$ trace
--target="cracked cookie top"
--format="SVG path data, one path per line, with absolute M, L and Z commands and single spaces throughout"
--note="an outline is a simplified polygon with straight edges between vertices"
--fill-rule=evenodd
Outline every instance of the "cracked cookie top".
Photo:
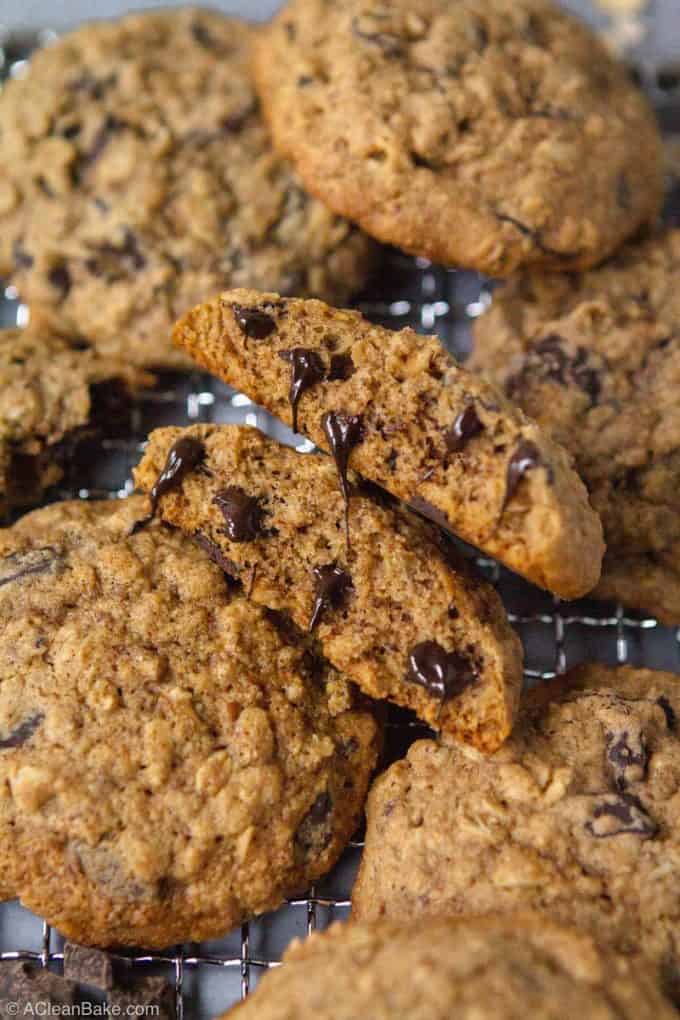
M 505 276 L 520 265 L 539 263 L 563 269 L 590 266 L 618 247 L 639 226 L 656 218 L 661 198 L 661 147 L 651 109 L 589 29 L 544 0 L 358 0 L 292 0 L 264 33 L 257 46 L 256 77 L 276 145 L 292 159 L 307 187 L 340 213 L 347 215 L 380 239 L 439 262 Z
M 589 935 L 523 913 L 504 917 L 431 919 L 426 925 L 415 922 L 333 925 L 330 929 L 293 944 L 284 955 L 284 966 L 268 973 L 252 997 L 227 1015 L 234 1020 L 350 1020 L 366 1016 L 374 1020 L 427 1020 L 523 1020 L 527 1017 L 555 1020 L 578 1016 L 601 1020 L 672 1020 L 675 1011 L 662 995 L 646 961 L 618 955 L 599 944 Z
M 271 909 L 330 869 L 358 823 L 369 778 L 377 757 L 378 732 L 372 714 L 359 703 L 354 687 L 317 655 L 315 646 L 283 619 L 248 602 L 197 544 L 169 528 L 154 524 L 133 535 L 130 530 L 145 508 L 141 496 L 120 502 L 57 504 L 30 514 L 0 534 L 0 871 L 3 895 L 14 896 L 77 942 L 160 946 L 217 937 L 249 915 Z
M 469 366 L 505 389 L 508 395 L 572 454 L 603 524 L 607 549 L 597 594 L 654 612 L 667 624 L 680 624 L 680 412 L 676 403 L 680 376 L 680 298 L 677 281 L 680 270 L 680 229 L 626 247 L 615 259 L 596 270 L 581 274 L 523 273 L 495 293 L 491 309 L 475 324 L 475 348 Z
M 12 275 L 23 297 L 61 328 L 83 335 L 105 353 L 120 353 L 142 365 L 186 365 L 186 359 L 170 346 L 169 330 L 176 317 L 199 300 L 227 286 L 269 283 L 284 292 L 317 294 L 342 301 L 364 281 L 373 245 L 355 229 L 305 194 L 289 167 L 273 152 L 250 79 L 249 64 L 254 28 L 214 12 L 189 9 L 131 15 L 119 21 L 88 24 L 34 55 L 25 75 L 6 84 L 0 98 L 0 272 Z
M 680 789 L 680 689 L 677 676 L 661 672 L 591 665 L 575 669 L 552 691 L 539 688 L 528 698 L 510 740 L 488 759 L 463 748 L 421 741 L 376 781 L 368 798 L 366 847 L 353 896 L 353 911 L 360 920 L 383 917 L 410 919 L 414 914 L 479 914 L 529 908 L 607 939 L 623 952 L 643 951 L 658 963 L 663 977 L 676 992 L 680 990 L 680 959 L 676 937 L 680 918 L 680 842 L 678 820 Z

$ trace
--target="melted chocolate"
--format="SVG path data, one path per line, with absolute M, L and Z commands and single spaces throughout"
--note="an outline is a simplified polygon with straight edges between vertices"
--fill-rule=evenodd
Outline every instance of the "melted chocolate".
M 205 447 L 201 441 L 188 435 L 178 439 L 170 448 L 164 467 L 149 494 L 151 508 L 149 514 L 135 523 L 130 531 L 133 535 L 152 521 L 155 516 L 159 499 L 180 485 L 183 479 L 205 459 Z
M 336 354 L 331 357 L 328 375 L 329 381 L 344 381 L 350 378 L 356 369 L 352 358 L 350 354 Z
M 677 726 L 677 719 L 676 714 L 671 704 L 665 696 L 661 696 L 657 699 L 657 703 L 665 715 L 667 727 L 671 733 L 676 732 Z
M 345 505 L 345 520 L 348 545 L 349 543 L 349 527 L 348 518 L 350 493 L 347 475 L 349 458 L 351 451 L 363 438 L 363 429 L 361 417 L 334 412 L 328 412 L 321 419 L 322 428 L 328 440 L 331 452 L 336 464 Z
M 194 538 L 198 544 L 202 547 L 212 561 L 224 572 L 227 583 L 235 587 L 239 587 L 239 567 L 230 559 L 224 555 L 218 545 L 206 536 L 198 532 L 194 534 Z
M 309 626 L 309 632 L 313 631 L 320 619 L 323 612 L 328 608 L 338 608 L 344 599 L 347 592 L 352 586 L 351 575 L 334 564 L 329 564 L 313 568 L 313 573 L 315 589 L 315 599 Z
M 624 789 L 627 784 L 644 780 L 646 772 L 648 757 L 643 733 L 639 733 L 624 731 L 606 733 L 607 751 L 607 759 L 613 772 L 615 781 L 619 789 Z
M 408 666 L 405 679 L 421 686 L 443 703 L 461 693 L 477 679 L 477 674 L 469 660 L 455 652 L 447 652 L 437 641 L 427 640 L 414 646 L 409 653 Z
M 618 795 L 610 795 L 594 808 L 591 821 L 586 822 L 586 829 L 594 838 L 607 838 L 624 834 L 632 834 L 637 835 L 644 839 L 652 838 L 658 832 L 658 827 L 648 814 L 639 799 L 630 794 L 622 793 Z
M 219 507 L 225 520 L 227 537 L 235 543 L 244 543 L 254 541 L 262 532 L 262 509 L 258 499 L 249 495 L 241 488 L 237 486 L 231 486 L 215 494 L 213 503 Z
M 26 720 L 17 727 L 5 738 L 0 740 L 0 750 L 9 749 L 19 747 L 29 741 L 34 732 L 38 729 L 44 718 L 44 713 L 38 713 Z
M 445 434 L 445 441 L 447 449 L 450 453 L 456 453 L 463 449 L 468 441 L 483 430 L 484 426 L 479 418 L 474 404 L 470 402 L 456 418 L 452 426 Z
M 61 300 L 65 300 L 71 290 L 72 282 L 70 271 L 66 265 L 58 265 L 48 271 L 47 277 L 52 286 L 59 291 Z
M 298 419 L 298 406 L 301 395 L 323 379 L 325 374 L 325 366 L 319 354 L 313 350 L 301 347 L 297 347 L 292 349 L 279 352 L 279 356 L 291 364 L 291 377 L 289 391 L 289 400 L 292 412 L 292 430 L 297 433 Z
M 0 587 L 22 579 L 27 576 L 45 573 L 49 571 L 56 570 L 61 561 L 61 555 L 56 548 L 49 546 L 44 546 L 22 552 L 17 552 L 0 559 Z
M 518 445 L 508 464 L 506 480 L 506 491 L 502 511 L 506 508 L 517 488 L 520 481 L 526 472 L 542 464 L 539 451 L 532 441 L 522 440 Z
M 232 307 L 235 320 L 241 331 L 250 339 L 263 340 L 270 336 L 276 329 L 276 322 L 270 315 L 258 308 L 247 308 L 235 303 Z

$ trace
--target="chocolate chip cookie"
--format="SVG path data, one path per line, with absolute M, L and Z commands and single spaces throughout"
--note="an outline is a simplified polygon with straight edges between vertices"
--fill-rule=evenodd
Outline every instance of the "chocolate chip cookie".
M 357 312 L 336 310 L 320 302 L 281 298 L 277 295 L 243 290 L 228 292 L 188 313 L 175 327 L 174 339 L 201 365 L 244 392 L 326 450 L 349 460 L 356 471 L 538 584 L 568 599 L 587 593 L 598 581 L 603 548 L 601 525 L 566 454 L 496 390 L 460 367 L 435 337 L 423 337 L 409 328 L 396 332 L 372 325 Z M 338 424 L 348 416 L 358 421 L 353 443 L 338 448 Z
M 91 350 L 74 347 L 67 341 L 36 325 L 26 330 L 0 329 L 0 521 L 12 507 L 26 506 L 39 500 L 45 489 L 62 478 L 65 464 L 83 438 L 98 431 L 110 436 L 129 425 L 130 398 L 134 389 L 152 382 L 154 378 L 116 358 L 100 356 Z
M 341 300 L 362 283 L 372 262 L 373 243 L 304 193 L 290 169 L 274 154 L 251 83 L 249 65 L 254 28 L 214 12 L 186 9 L 133 15 L 118 21 L 87 25 L 34 55 L 27 74 L 6 84 L 0 98 L 0 273 L 11 274 L 24 299 L 50 316 L 59 327 L 83 334 L 105 354 L 118 353 L 140 365 L 187 366 L 187 361 L 169 344 L 169 330 L 176 317 L 197 302 L 227 286 L 265 284 L 287 292 L 319 294 Z
M 573 670 L 551 701 L 540 688 L 525 705 L 512 736 L 501 750 L 487 759 L 465 748 L 421 741 L 376 781 L 369 796 L 366 847 L 353 896 L 355 917 L 409 919 L 418 914 L 507 912 L 520 908 L 542 911 L 561 922 L 574 923 L 626 952 L 643 951 L 658 964 L 665 979 L 679 991 L 680 841 L 677 814 L 680 797 L 680 678 L 669 673 L 592 665 Z
M 227 571 L 240 579 L 252 600 L 289 614 L 298 626 L 317 635 L 325 657 L 369 694 L 410 708 L 431 725 L 485 750 L 494 750 L 509 733 L 517 705 L 522 675 L 522 649 L 494 589 L 470 572 L 437 529 L 364 488 L 340 455 L 341 477 L 331 459 L 319 454 L 304 456 L 250 428 L 234 426 L 194 426 L 186 429 L 168 428 L 152 432 L 144 458 L 134 473 L 136 483 L 150 495 L 150 513 L 198 538 Z M 349 443 L 357 423 L 349 416 L 338 422 L 338 444 Z
M 596 1020 L 673 1020 L 674 1010 L 661 993 L 645 960 L 621 956 L 599 945 L 587 934 L 523 914 L 504 918 L 436 919 L 425 926 L 417 923 L 335 924 L 327 931 L 294 943 L 284 956 L 284 966 L 266 974 L 254 995 L 227 1015 L 235 1020 L 395 1020 L 535 1020 L 562 1020 L 566 1017 L 581 1017 Z
M 506 393 L 572 454 L 603 522 L 607 550 L 596 594 L 650 611 L 667 624 L 680 624 L 680 418 L 677 396 L 680 379 L 680 295 L 677 280 L 680 269 L 680 230 L 672 230 L 627 248 L 614 260 L 599 269 L 580 275 L 526 273 L 497 292 L 489 312 L 476 323 L 476 346 L 470 366 L 505 388 Z
M 662 196 L 661 144 L 651 108 L 601 42 L 582 24 L 546 0 L 358 0 L 290 0 L 258 42 L 255 75 L 276 145 L 293 161 L 307 187 L 337 212 L 346 215 L 379 239 L 438 262 L 477 269 L 494 276 L 505 276 L 521 265 L 538 264 L 562 269 L 592 266 L 613 251 L 641 225 L 655 220 Z
M 360 702 L 354 687 L 314 653 L 314 648 L 281 621 L 245 599 L 199 546 L 179 533 L 155 524 L 132 536 L 131 530 L 146 502 L 139 496 L 122 502 L 56 504 L 31 514 L 0 534 L 0 863 L 4 895 L 12 895 L 80 943 L 158 946 L 216 937 L 248 916 L 272 908 L 331 869 L 359 820 L 369 777 L 376 761 L 378 734 L 373 716 Z

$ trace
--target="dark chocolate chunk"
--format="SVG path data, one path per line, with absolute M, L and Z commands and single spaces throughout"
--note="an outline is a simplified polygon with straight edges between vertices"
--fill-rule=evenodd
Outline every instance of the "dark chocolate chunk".
M 15 267 L 20 268 L 31 268 L 34 263 L 34 258 L 24 247 L 20 240 L 16 240 L 13 242 L 12 249 L 13 259 Z
M 450 453 L 456 453 L 463 449 L 468 441 L 483 430 L 484 426 L 477 413 L 474 403 L 468 403 L 462 412 L 457 416 L 452 425 L 445 435 L 445 442 L 447 449 Z
M 4 750 L 19 747 L 27 743 L 43 721 L 44 717 L 44 713 L 38 713 L 27 719 L 18 726 L 5 738 L 0 738 L 0 750 Z
M 351 377 L 356 369 L 352 358 L 349 353 L 332 355 L 330 362 L 328 373 L 328 379 L 331 381 L 345 381 Z
M 291 364 L 291 376 L 289 390 L 289 400 L 292 411 L 292 430 L 297 433 L 298 417 L 298 406 L 300 398 L 304 392 L 323 379 L 325 374 L 325 366 L 319 354 L 313 350 L 301 347 L 297 347 L 292 349 L 279 351 L 279 357 Z
M 669 731 L 673 733 L 676 732 L 677 726 L 677 716 L 671 704 L 665 696 L 661 696 L 657 699 L 657 703 L 664 713 Z
M 80 984 L 84 984 L 105 991 L 114 988 L 113 960 L 106 952 L 92 947 L 81 946 L 67 941 L 64 947 L 63 965 L 65 978 Z
M 246 308 L 235 303 L 232 307 L 235 320 L 242 332 L 250 339 L 263 340 L 270 336 L 276 329 L 276 321 L 268 314 L 259 308 Z
M 131 275 L 144 268 L 148 262 L 140 249 L 137 238 L 130 230 L 125 229 L 122 243 L 116 245 L 107 243 L 97 246 L 94 255 L 84 262 L 88 272 L 97 277 L 103 277 L 113 282 L 125 275 Z
M 60 292 L 60 297 L 62 301 L 67 297 L 71 289 L 72 281 L 70 272 L 66 264 L 55 266 L 48 271 L 47 277 L 51 285 Z
M 51 1016 L 49 1005 L 73 1006 L 76 1000 L 76 987 L 74 983 L 46 969 L 24 961 L 23 962 L 5 961 L 0 962 L 0 1016 Z M 6 1008 L 11 1003 L 11 1011 Z
M 111 114 L 107 114 L 103 122 L 96 133 L 88 151 L 83 156 L 80 162 L 80 170 L 95 164 L 107 146 L 111 138 L 126 127 L 125 123 Z
M 589 352 L 584 348 L 579 346 L 574 357 L 570 357 L 563 348 L 564 341 L 562 337 L 553 333 L 540 340 L 528 354 L 520 371 L 509 379 L 506 385 L 507 394 L 514 398 L 520 396 L 524 388 L 541 379 L 551 379 L 563 385 L 572 382 L 588 394 L 593 402 L 597 400 L 601 389 L 601 380 L 596 368 L 591 365 Z
M 363 431 L 362 420 L 360 416 L 348 415 L 337 412 L 328 412 L 321 418 L 321 426 L 328 440 L 329 446 L 337 468 L 346 508 L 349 502 L 349 486 L 347 476 L 349 457 L 353 448 L 360 443 L 363 437 Z
M 317 796 L 309 811 L 302 820 L 297 830 L 295 838 L 296 843 L 303 852 L 308 853 L 313 850 L 317 853 L 326 847 L 332 837 L 331 819 L 333 807 L 332 800 L 328 792 L 323 792 Z
M 158 1020 L 176 1020 L 176 999 L 174 986 L 160 976 L 149 976 L 137 981 L 128 987 L 115 987 L 107 992 L 107 1002 L 110 1010 L 119 1016 L 151 1016 Z
M 416 644 L 410 651 L 405 679 L 422 686 L 442 703 L 458 695 L 477 680 L 477 673 L 469 660 L 455 652 L 447 652 L 437 641 L 427 640 Z
M 213 562 L 222 569 L 226 576 L 228 582 L 238 585 L 239 567 L 230 559 L 226 557 L 218 545 L 206 536 L 200 533 L 195 533 L 194 538 L 199 545 L 203 548 Z
M 594 838 L 607 838 L 624 834 L 639 835 L 643 840 L 655 837 L 659 827 L 650 817 L 638 798 L 630 794 L 622 793 L 617 795 L 605 795 L 600 803 L 595 806 L 591 819 L 586 824 L 586 829 Z
M 263 513 L 259 498 L 248 495 L 242 488 L 236 486 L 230 486 L 215 495 L 213 502 L 221 511 L 225 520 L 227 537 L 235 543 L 245 543 L 255 540 L 262 532 L 262 519 Z
M 648 758 L 645 744 L 644 733 L 625 730 L 616 732 L 606 732 L 607 752 L 607 759 L 613 771 L 616 784 L 621 790 L 629 783 L 642 781 L 645 777 Z
M 134 524 L 131 530 L 132 535 L 150 522 L 155 516 L 159 499 L 180 485 L 183 479 L 205 459 L 205 448 L 201 440 L 188 436 L 182 436 L 170 448 L 164 467 L 160 474 L 149 495 L 151 507 L 150 512 L 147 516 Z
M 51 546 L 46 546 L 15 553 L 0 559 L 0 587 L 30 575 L 41 574 L 49 572 L 56 572 L 63 561 L 59 550 Z
M 313 631 L 320 619 L 323 612 L 329 608 L 338 608 L 342 603 L 348 591 L 352 586 L 352 580 L 350 575 L 335 564 L 331 563 L 313 568 L 313 573 L 315 592 L 315 599 L 309 626 L 309 632 Z
M 526 440 L 521 440 L 510 459 L 508 464 L 506 480 L 506 491 L 502 509 L 504 510 L 515 493 L 520 481 L 527 471 L 534 469 L 542 463 L 539 451 L 533 442 Z

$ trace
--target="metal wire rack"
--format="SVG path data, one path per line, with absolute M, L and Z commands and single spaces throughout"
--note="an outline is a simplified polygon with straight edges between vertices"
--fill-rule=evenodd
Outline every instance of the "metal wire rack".
M 178 1016 L 214 1016 L 248 995 L 266 969 L 276 966 L 287 943 L 348 914 L 351 886 L 361 852 L 362 838 L 354 838 L 334 872 L 312 889 L 277 912 L 251 922 L 218 941 L 174 947 L 160 954 L 134 950 L 125 957 L 136 971 L 162 974 L 175 984 Z M 498 589 L 525 646 L 527 684 L 551 679 L 578 662 L 589 660 L 652 666 L 680 672 L 680 632 L 661 627 L 654 618 L 626 611 L 622 606 L 589 601 L 567 604 L 533 588 L 488 559 L 477 558 L 480 569 Z M 120 498 L 132 492 L 131 467 L 138 461 L 146 434 L 157 425 L 203 422 L 238 422 L 256 426 L 305 452 L 313 449 L 245 397 L 207 375 L 196 374 L 164 376 L 156 388 L 141 395 L 134 409 L 133 434 L 129 440 L 104 440 L 93 467 L 51 493 L 50 498 Z M 448 349 L 462 358 L 470 349 L 470 324 L 492 301 L 492 285 L 477 274 L 444 269 L 390 251 L 377 284 L 357 304 L 373 320 L 398 329 L 408 324 L 424 332 L 437 332 Z M 0 904 L 0 960 L 27 959 L 59 971 L 63 958 L 63 940 L 57 932 L 15 903 Z M 641 77 L 660 110 L 666 130 L 680 129 L 680 80 L 674 84 L 647 71 Z M 386 763 L 401 756 L 413 739 L 427 731 L 396 709 L 388 721 Z M 0 81 L 20 68 L 32 46 L 50 39 L 50 32 L 38 36 L 7 39 L 0 51 Z M 10 286 L 0 293 L 0 325 L 24 324 L 28 315 Z

